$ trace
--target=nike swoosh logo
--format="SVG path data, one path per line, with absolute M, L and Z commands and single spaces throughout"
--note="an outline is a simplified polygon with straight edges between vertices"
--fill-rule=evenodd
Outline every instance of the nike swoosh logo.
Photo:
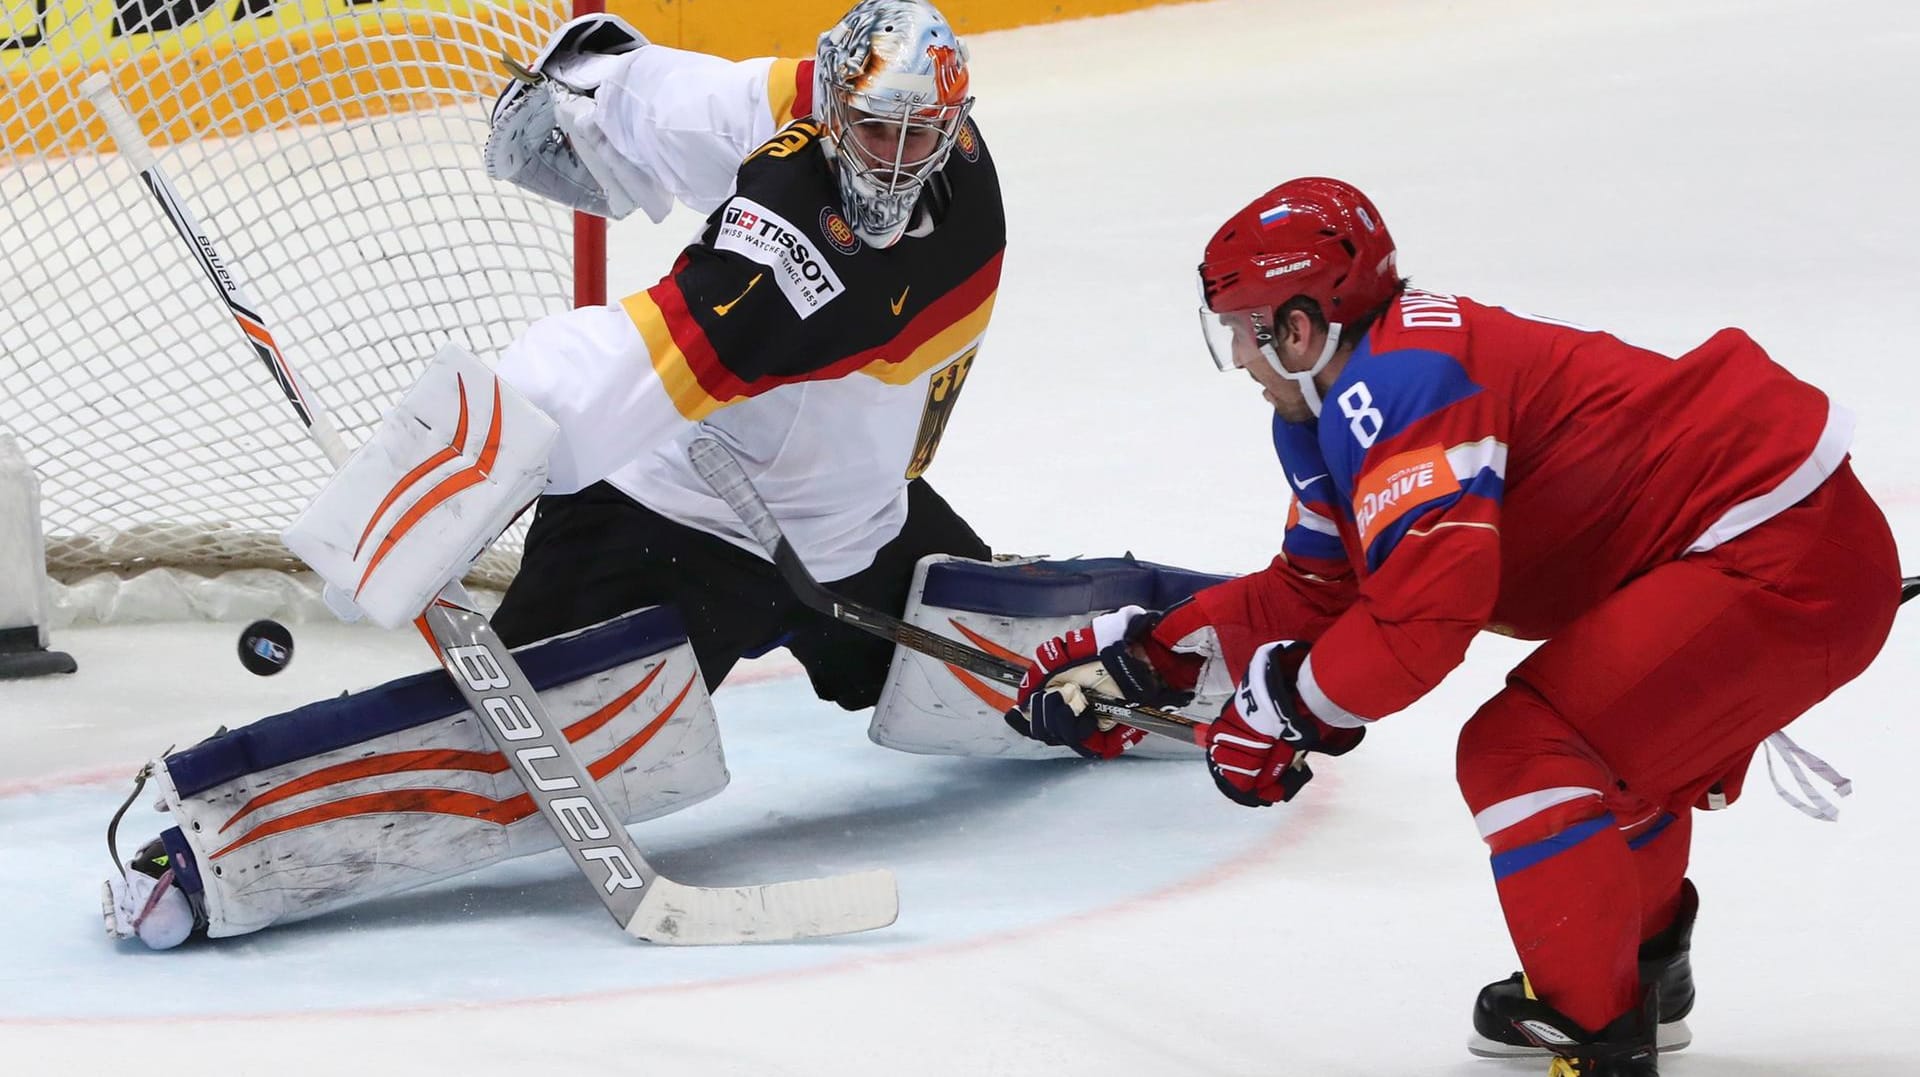
M 1328 478 L 1327 473 L 1322 473 L 1303 480 L 1289 472 L 1290 477 L 1294 483 L 1297 489 L 1303 489 L 1312 484 Z
M 724 317 L 740 302 L 750 293 L 763 277 L 765 273 L 758 273 L 749 283 L 745 290 L 733 300 L 725 304 L 717 305 L 712 308 L 717 316 Z
M 901 314 L 908 294 L 910 291 L 910 286 L 901 293 L 901 296 L 896 300 L 889 300 L 893 315 L 897 316 Z

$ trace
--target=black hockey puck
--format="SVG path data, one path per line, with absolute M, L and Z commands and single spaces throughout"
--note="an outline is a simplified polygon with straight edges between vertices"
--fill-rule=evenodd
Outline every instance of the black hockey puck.
M 238 650 L 241 663 L 250 672 L 263 677 L 279 673 L 290 663 L 293 652 L 293 639 L 288 629 L 277 621 L 263 619 L 254 622 L 243 629 L 239 639 Z

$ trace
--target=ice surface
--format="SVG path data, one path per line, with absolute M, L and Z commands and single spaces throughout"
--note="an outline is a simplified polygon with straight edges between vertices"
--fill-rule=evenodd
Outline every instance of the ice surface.
M 87 920 L 114 786 L 57 779 L 129 766 L 171 741 L 426 664 L 397 637 L 305 625 L 293 670 L 270 682 L 246 677 L 231 654 L 237 625 L 65 629 L 55 639 L 83 665 L 75 680 L 0 688 L 0 1073 L 96 1073 L 133 1059 L 183 1072 L 415 1074 L 1077 1074 L 1519 1075 L 1544 1067 L 1471 1060 L 1462 1049 L 1474 990 L 1514 968 L 1481 847 L 1451 779 L 1453 733 L 1525 648 L 1488 637 L 1444 686 L 1321 773 L 1297 804 L 1253 813 L 1219 800 L 1198 767 L 974 764 L 903 757 L 863 743 L 859 718 L 816 705 L 792 679 L 728 687 L 717 698 L 736 785 L 711 803 L 637 831 L 666 867 L 699 882 L 737 882 L 884 863 L 902 872 L 903 920 L 888 933 L 827 943 L 730 951 L 646 949 L 621 938 L 554 859 L 536 860 L 313 925 L 171 956 L 117 953 Z M 1907 538 L 1920 534 L 1919 368 L 1902 337 L 1920 275 L 1920 217 L 1912 187 L 1920 116 L 1920 9 L 1892 0 L 1623 0 L 1603 5 L 1387 0 L 1226 0 L 976 38 L 978 115 L 1005 179 L 1011 239 L 994 328 L 942 450 L 934 481 L 998 548 L 1056 554 L 1134 552 L 1216 571 L 1257 568 L 1276 547 L 1285 504 L 1258 394 L 1240 378 L 1212 375 L 1194 328 L 1192 266 L 1218 219 L 1286 176 L 1338 174 L 1374 194 L 1418 283 L 1617 330 L 1648 345 L 1678 350 L 1734 323 L 1860 414 L 1855 466 Z M 1694 871 L 1702 892 L 1694 1046 L 1663 1067 L 1678 1077 L 1879 1076 L 1913 1071 L 1920 939 L 1911 910 L 1920 871 L 1912 669 L 1920 628 L 1906 620 L 1875 667 L 1792 729 L 1857 783 L 1837 826 L 1811 822 L 1777 802 L 1760 774 L 1734 811 L 1699 820 Z M 615 290 L 648 285 L 696 220 L 617 228 Z

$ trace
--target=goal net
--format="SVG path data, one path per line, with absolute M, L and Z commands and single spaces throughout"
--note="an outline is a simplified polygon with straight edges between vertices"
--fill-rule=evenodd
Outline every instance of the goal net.
M 576 233 L 571 213 L 486 177 L 479 161 L 503 52 L 525 62 L 577 6 L 570 0 L 0 0 L 0 280 L 0 432 L 12 432 L 39 475 L 50 573 L 67 581 L 100 569 L 294 567 L 278 536 L 330 472 L 182 245 L 111 144 L 78 85 L 92 71 L 104 71 L 158 151 L 165 169 L 257 299 L 285 352 L 354 445 L 446 339 L 491 358 L 529 322 L 576 300 L 598 302 L 603 259 L 594 221 Z M 517 558 L 517 535 L 509 535 L 480 567 L 481 583 L 503 583 Z

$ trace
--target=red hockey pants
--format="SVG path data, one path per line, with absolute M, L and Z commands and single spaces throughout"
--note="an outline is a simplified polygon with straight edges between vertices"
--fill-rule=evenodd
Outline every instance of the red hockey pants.
M 1845 464 L 1819 488 L 1796 506 L 1721 547 L 1658 567 L 1630 583 L 1534 652 L 1461 730 L 1457 755 L 1458 782 L 1492 851 L 1497 890 L 1521 961 L 1539 997 L 1588 1029 L 1599 1030 L 1638 1002 L 1637 945 L 1672 922 L 1691 839 L 1690 811 L 1715 785 L 1730 802 L 1759 743 L 1867 668 L 1889 634 L 1900 591 L 1897 552 L 1887 521 Z

